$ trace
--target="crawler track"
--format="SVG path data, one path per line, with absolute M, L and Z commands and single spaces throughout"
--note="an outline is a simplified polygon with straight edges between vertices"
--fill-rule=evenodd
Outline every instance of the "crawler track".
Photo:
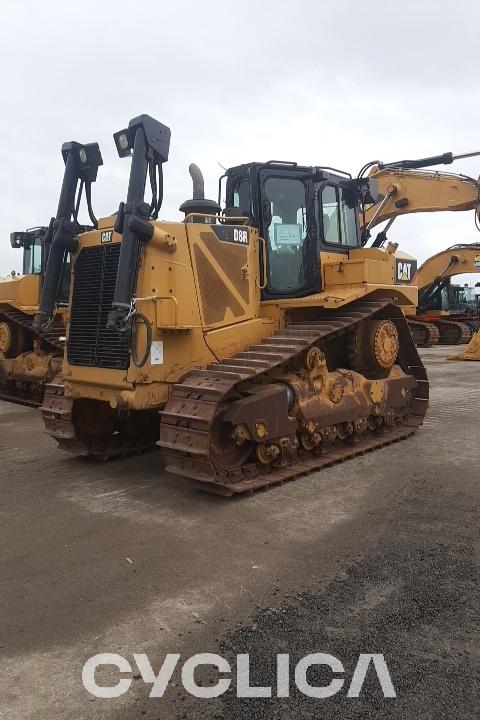
M 408 322 L 415 344 L 419 347 L 429 347 L 438 344 L 440 333 L 436 325 L 430 322 L 424 321 L 413 320 L 409 318 Z
M 47 349 L 63 352 L 64 346 L 64 341 L 60 339 L 65 333 L 64 327 L 59 323 L 55 322 L 46 330 L 40 330 L 32 328 L 34 317 L 21 312 L 0 306 L 0 320 L 7 320 L 27 331 L 35 339 L 40 339 L 44 344 Z
M 472 333 L 472 335 L 479 331 L 480 329 L 480 320 L 477 318 L 472 318 L 464 317 L 463 319 L 462 317 L 462 322 L 467 325 L 470 329 Z
M 62 450 L 78 455 L 91 456 L 101 460 L 108 460 L 118 457 L 124 457 L 156 449 L 156 441 L 158 437 L 158 417 L 156 411 L 146 411 L 142 413 L 134 413 L 131 418 L 124 421 L 119 421 L 111 434 L 99 435 L 82 433 L 75 416 L 75 401 L 64 396 L 64 386 L 62 376 L 57 376 L 52 382 L 46 385 L 42 408 L 42 415 L 47 433 L 55 439 Z M 95 423 L 95 406 L 92 405 L 92 423 Z
M 181 382 L 173 386 L 170 398 L 161 415 L 159 444 L 166 458 L 168 471 L 193 479 L 206 490 L 228 496 L 238 493 L 248 492 L 291 480 L 321 468 L 399 441 L 414 433 L 423 420 L 428 405 L 428 380 L 411 335 L 407 322 L 400 309 L 389 303 L 358 302 L 349 306 L 342 311 L 328 312 L 319 311 L 318 320 L 287 325 L 262 343 L 204 370 L 193 371 Z M 410 413 L 382 433 L 372 432 L 355 442 L 337 441 L 323 455 L 300 450 L 293 461 L 280 467 L 249 461 L 230 472 L 219 468 L 215 461 L 213 442 L 215 421 L 230 395 L 241 392 L 242 383 L 261 380 L 261 376 L 274 369 L 294 363 L 301 354 L 317 343 L 335 343 L 341 336 L 353 330 L 358 323 L 371 318 L 388 318 L 394 321 L 399 335 L 400 347 L 398 361 L 404 372 L 415 377 L 416 383 Z
M 0 321 L 7 321 L 13 325 L 22 329 L 33 340 L 40 341 L 42 348 L 47 352 L 52 352 L 59 355 L 63 355 L 64 343 L 62 337 L 65 332 L 63 325 L 57 320 L 46 330 L 40 330 L 32 328 L 34 317 L 16 310 L 12 310 L 9 306 L 0 305 Z M 17 384 L 16 380 L 8 379 L 0 382 L 0 400 L 12 403 L 36 408 L 41 406 L 43 386 L 21 380 Z
M 450 345 L 465 344 L 469 342 L 476 327 L 480 325 L 477 320 L 461 319 L 428 318 L 424 319 L 407 319 L 415 342 L 418 347 L 429 347 L 436 344 L 443 345 Z
M 451 345 L 466 344 L 469 342 L 472 336 L 472 330 L 468 325 L 463 322 L 450 320 L 443 320 L 443 319 L 436 322 L 440 332 L 439 344 Z
M 0 400 L 2 401 L 34 408 L 38 408 L 42 405 L 42 401 L 37 400 L 30 398 L 17 395 L 2 391 L 2 386 L 0 383 Z

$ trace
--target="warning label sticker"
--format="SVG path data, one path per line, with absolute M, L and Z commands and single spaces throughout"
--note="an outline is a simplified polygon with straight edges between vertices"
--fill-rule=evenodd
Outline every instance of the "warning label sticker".
M 159 365 L 163 364 L 164 360 L 164 345 L 163 341 L 153 341 L 151 345 L 150 357 L 150 361 L 151 365 Z

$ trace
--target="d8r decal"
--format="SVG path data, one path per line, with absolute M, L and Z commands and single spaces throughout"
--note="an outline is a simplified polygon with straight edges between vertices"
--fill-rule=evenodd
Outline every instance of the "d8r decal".
M 229 242 L 242 245 L 249 245 L 249 232 L 248 228 L 223 225 L 212 225 L 211 228 L 220 240 L 225 242 Z

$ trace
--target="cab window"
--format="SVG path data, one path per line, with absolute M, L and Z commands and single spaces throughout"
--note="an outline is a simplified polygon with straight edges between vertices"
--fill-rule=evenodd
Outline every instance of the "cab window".
M 327 244 L 351 247 L 354 247 L 359 245 L 357 230 L 355 197 L 353 193 L 350 189 L 339 186 L 326 185 L 321 192 L 321 204 L 322 222 L 324 242 Z
M 268 286 L 271 291 L 287 294 L 303 289 L 306 284 L 306 268 L 304 260 L 304 245 L 307 235 L 306 204 L 306 189 L 304 184 L 299 178 L 269 177 L 264 181 L 264 195 L 262 212 L 266 229 L 268 248 Z
M 25 246 L 24 250 L 23 265 L 23 275 L 42 274 L 42 246 L 41 239 L 37 238 L 34 243 Z
M 238 215 L 241 216 L 250 217 L 251 213 L 251 203 L 249 181 L 245 177 L 237 182 L 233 190 L 233 203 L 232 207 L 238 208 Z

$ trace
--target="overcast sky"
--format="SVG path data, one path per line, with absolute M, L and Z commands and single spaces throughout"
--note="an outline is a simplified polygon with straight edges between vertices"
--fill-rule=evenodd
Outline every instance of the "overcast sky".
M 216 197 L 220 163 L 225 167 L 254 160 L 284 159 L 306 164 L 334 165 L 354 173 L 369 159 L 395 160 L 441 153 L 480 150 L 480 109 L 479 74 L 480 0 L 369 0 L 254 0 L 163 1 L 83 0 L 0 0 L 0 71 L 2 106 L 0 121 L 0 275 L 21 267 L 20 251 L 10 250 L 9 232 L 45 223 L 55 213 L 63 170 L 60 147 L 65 140 L 99 141 L 104 161 L 93 190 L 96 216 L 110 214 L 126 196 L 129 161 L 117 157 L 111 133 L 126 126 L 132 116 L 147 112 L 172 129 L 170 159 L 165 168 L 165 197 L 161 218 L 179 219 L 178 205 L 192 193 L 187 165 L 194 160 L 205 172 L 207 196 Z M 433 214 L 397 219 L 388 236 L 420 260 L 456 242 L 480 242 L 472 212 Z M 480 172 L 480 157 L 447 168 L 477 176 Z

